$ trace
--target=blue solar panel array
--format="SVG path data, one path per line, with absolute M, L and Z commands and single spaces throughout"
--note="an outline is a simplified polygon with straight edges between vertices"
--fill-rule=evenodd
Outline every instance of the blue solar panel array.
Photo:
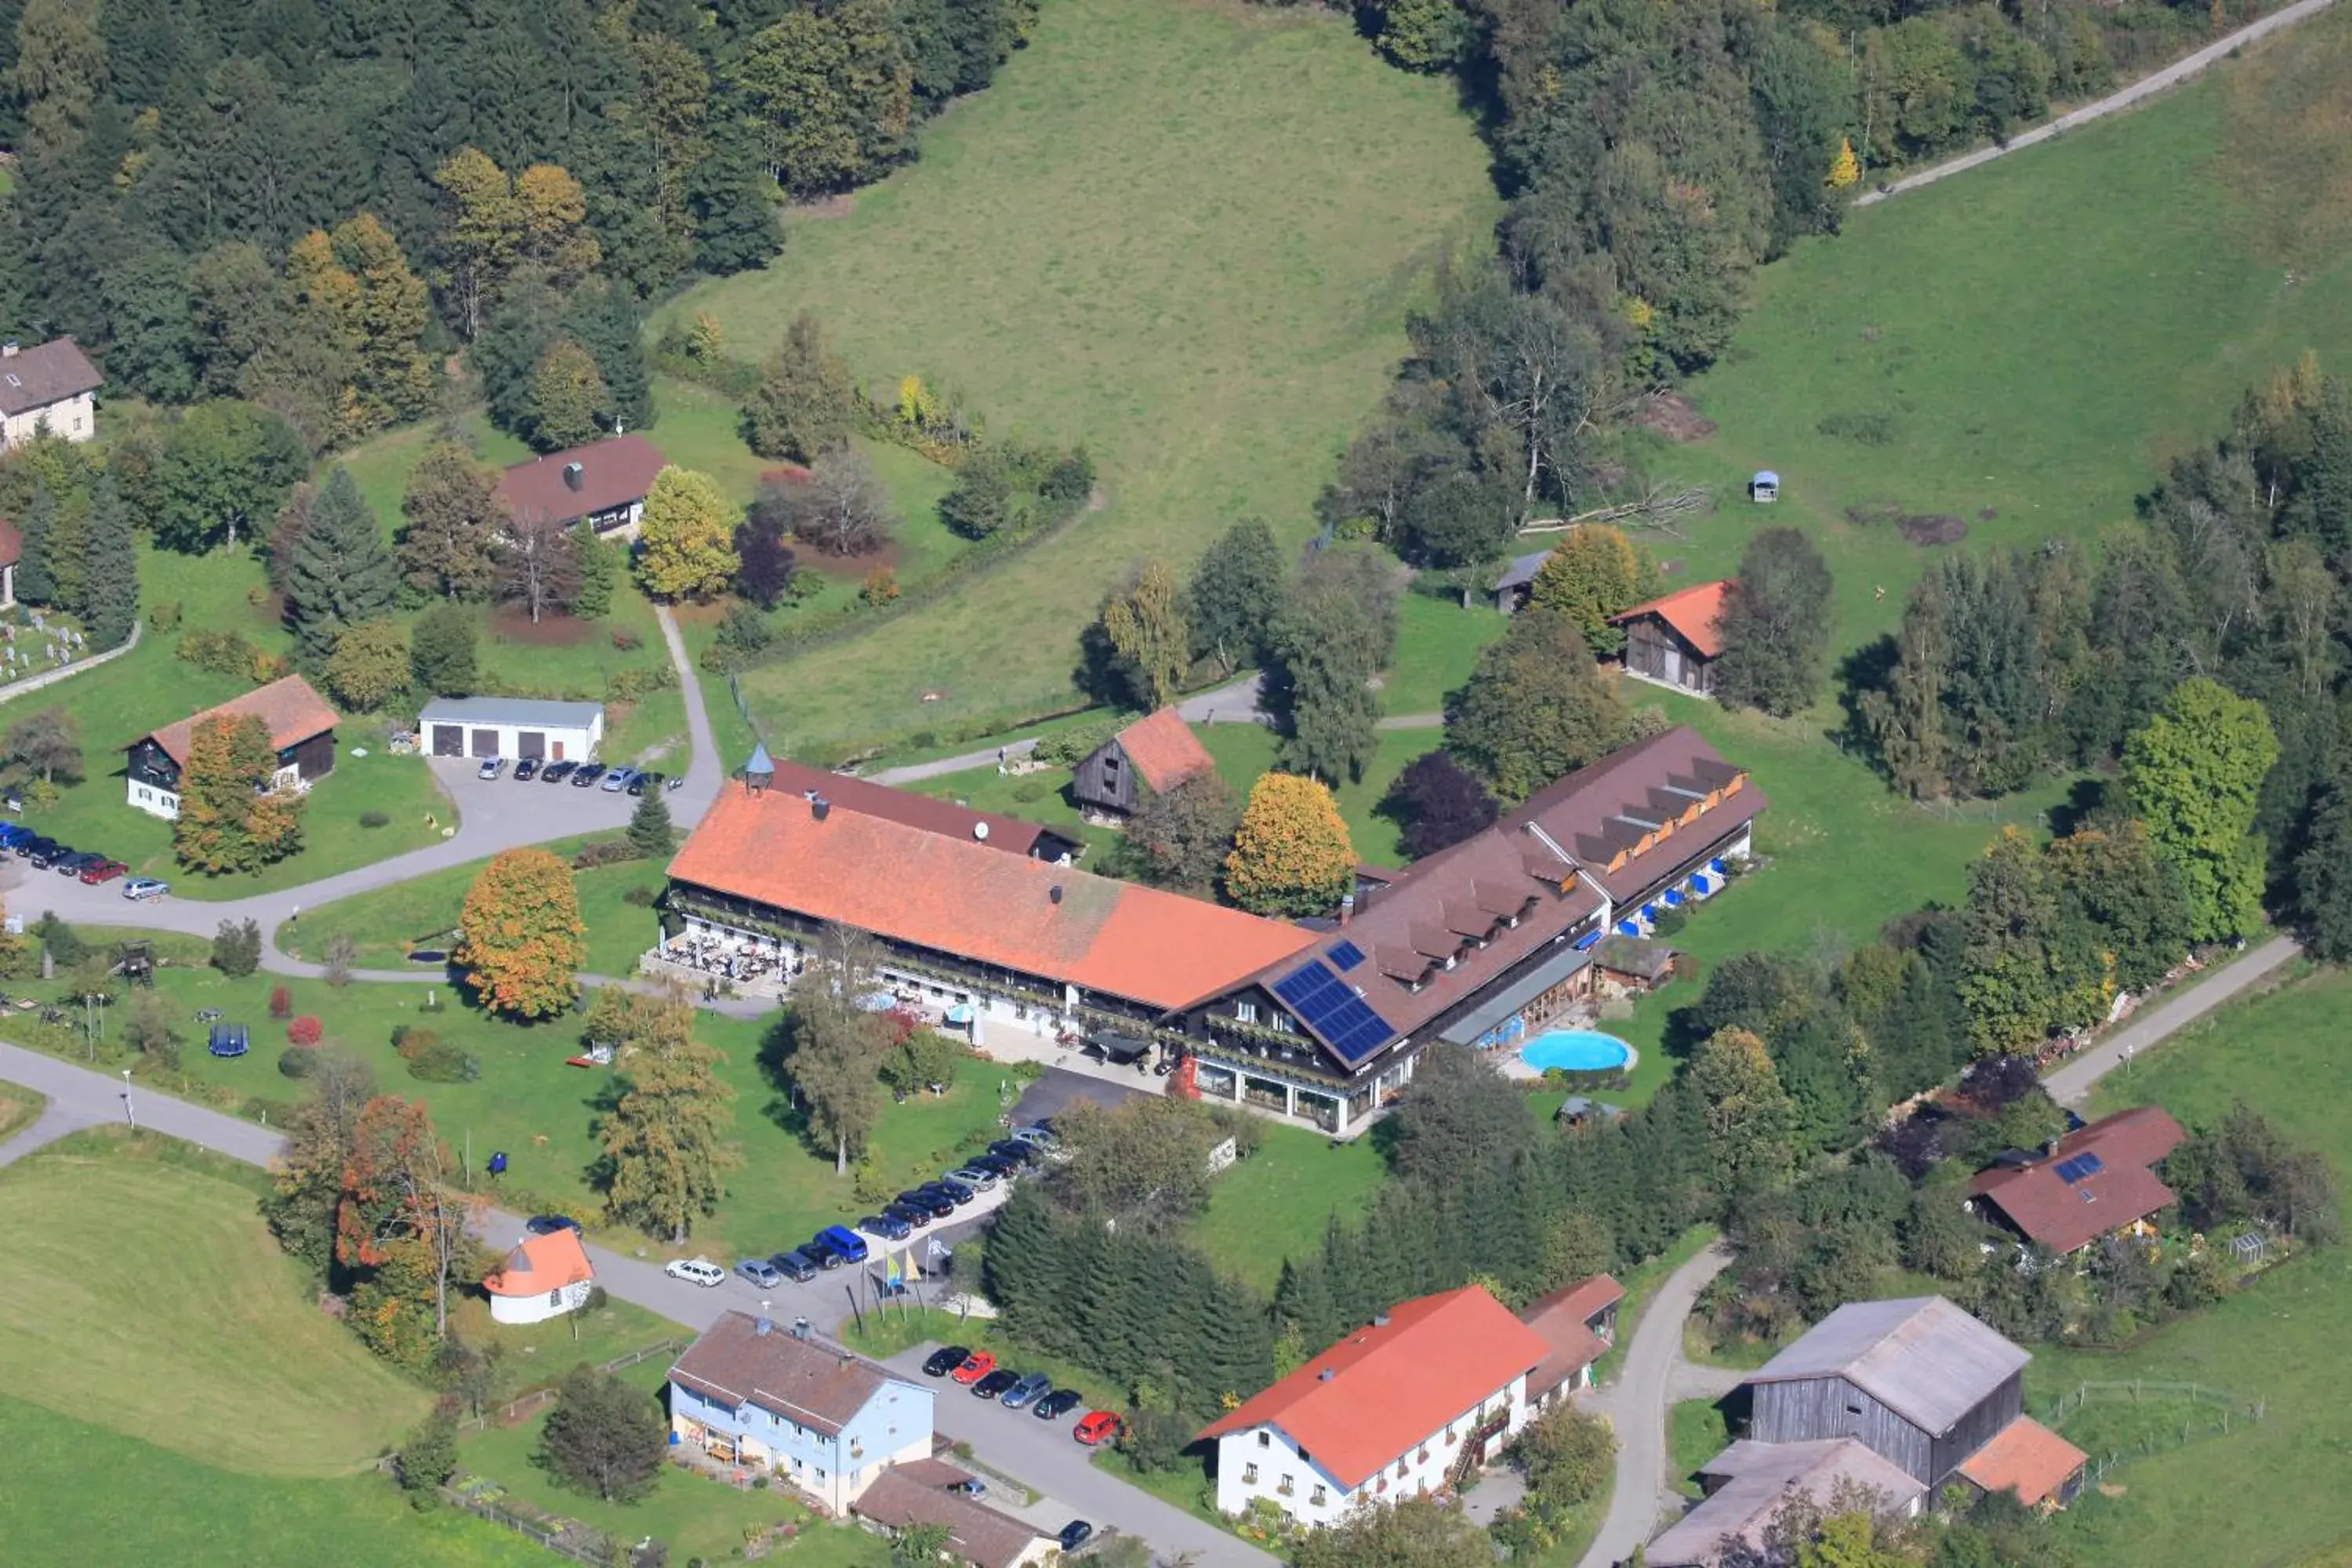
M 1327 957 L 1333 967 L 1342 973 L 1347 973 L 1365 962 L 1365 953 L 1351 941 L 1342 941 L 1329 951 Z
M 1274 993 L 1350 1065 L 1356 1063 L 1397 1037 L 1394 1029 L 1318 960 L 1306 963 L 1273 984 Z
M 2055 1167 L 2056 1173 L 2065 1182 L 2072 1184 L 2098 1173 L 2104 1168 L 2101 1156 L 2094 1152 L 2080 1155 L 2060 1162 Z

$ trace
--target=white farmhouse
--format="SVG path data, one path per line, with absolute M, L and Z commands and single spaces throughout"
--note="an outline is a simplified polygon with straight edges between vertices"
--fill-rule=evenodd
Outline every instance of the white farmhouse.
M 1476 1284 L 1402 1302 L 1230 1413 L 1201 1435 L 1218 1443 L 1217 1504 L 1221 1512 L 1237 1515 L 1263 1498 L 1301 1524 L 1318 1526 L 1335 1522 L 1357 1504 L 1460 1489 L 1528 1420 L 1528 1377 L 1551 1352 L 1550 1344 Z
M 94 437 L 94 394 L 104 379 L 68 335 L 25 350 L 14 342 L 0 343 L 0 447 L 12 449 L 30 442 L 43 431 L 72 442 L 87 442 Z

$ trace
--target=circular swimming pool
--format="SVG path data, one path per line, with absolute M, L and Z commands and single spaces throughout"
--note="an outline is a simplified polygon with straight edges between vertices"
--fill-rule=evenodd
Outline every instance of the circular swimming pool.
M 1633 1056 L 1631 1047 L 1612 1036 L 1591 1030 L 1551 1030 L 1520 1047 L 1519 1057 L 1528 1067 L 1539 1072 L 1553 1068 L 1573 1071 L 1603 1071 L 1625 1067 Z

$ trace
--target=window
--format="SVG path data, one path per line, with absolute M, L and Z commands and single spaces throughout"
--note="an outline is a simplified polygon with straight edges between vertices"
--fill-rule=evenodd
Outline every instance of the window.
M 1278 1481 L 1276 1489 L 1278 1495 L 1288 1497 L 1295 1494 L 1295 1479 L 1286 1473 Z
M 1258 1483 L 1259 1467 L 1255 1463 L 1244 1464 L 1242 1479 L 1243 1482 L 1245 1486 L 1254 1486 Z
M 1261 1429 L 1257 1434 L 1258 1445 L 1261 1448 L 1269 1447 L 1271 1443 L 1270 1432 Z
M 1258 1009 L 1255 1002 L 1244 1001 L 1236 1003 L 1234 1015 L 1237 1021 L 1245 1024 L 1254 1024 L 1257 1022 Z
M 1405 1458 L 1402 1458 L 1397 1461 L 1395 1473 L 1398 1479 L 1402 1479 L 1407 1474 L 1408 1463 Z
M 1456 1429 L 1454 1426 L 1449 1425 L 1444 1430 L 1444 1440 L 1449 1446 L 1457 1440 Z
M 1318 1507 L 1325 1506 L 1328 1502 L 1328 1488 L 1323 1485 L 1317 1485 L 1312 1489 L 1310 1500 L 1311 1505 Z

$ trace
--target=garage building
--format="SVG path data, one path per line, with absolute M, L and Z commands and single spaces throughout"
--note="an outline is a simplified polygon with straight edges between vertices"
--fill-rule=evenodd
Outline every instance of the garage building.
M 420 714 L 418 729 L 422 748 L 434 756 L 521 759 L 583 762 L 595 760 L 604 734 L 604 709 L 599 703 L 521 698 L 480 697 L 435 700 Z

